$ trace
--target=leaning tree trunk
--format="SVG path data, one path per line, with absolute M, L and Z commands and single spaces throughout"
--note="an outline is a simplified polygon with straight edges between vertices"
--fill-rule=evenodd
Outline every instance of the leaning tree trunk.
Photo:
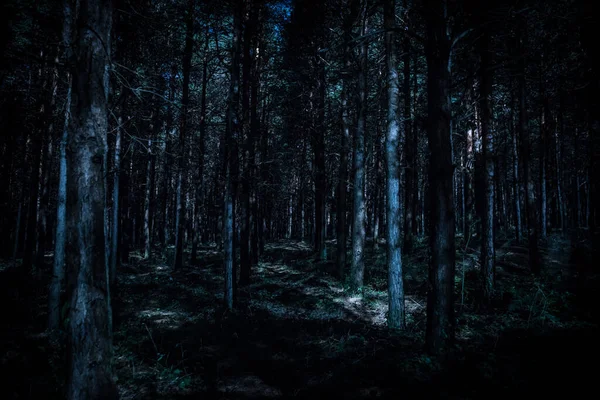
M 394 35 L 392 29 L 395 24 L 395 0 L 387 0 L 384 4 L 384 22 L 386 31 L 385 38 L 388 93 L 387 118 L 386 154 L 387 167 L 386 188 L 387 192 L 386 229 L 387 251 L 388 286 L 389 311 L 388 316 L 388 326 L 392 329 L 403 329 L 405 325 L 404 300 L 404 293 L 402 271 L 400 215 L 402 211 L 400 205 L 400 172 L 401 168 L 398 151 L 399 149 L 402 125 L 398 122 L 398 101 L 399 97 L 398 74 L 396 67 Z
M 72 97 L 68 130 L 67 175 L 67 216 L 66 261 L 73 285 L 69 318 L 68 341 L 69 367 L 68 372 L 67 399 L 110 399 L 118 397 L 112 369 L 112 336 L 110 296 L 105 241 L 105 183 L 108 121 L 107 116 L 107 104 L 109 88 L 110 36 L 112 17 L 112 5 L 110 0 L 80 0 L 74 56 L 72 62 Z
M 448 65 L 450 45 L 446 30 L 445 1 L 428 0 L 426 56 L 428 68 L 428 133 L 430 153 L 429 179 L 430 232 L 430 243 L 431 255 L 429 273 L 429 288 L 427 310 L 426 344 L 429 351 L 434 354 L 441 354 L 449 347 L 454 337 L 454 308 L 455 242 L 455 225 L 454 218 L 452 150 L 450 136 L 449 76 Z

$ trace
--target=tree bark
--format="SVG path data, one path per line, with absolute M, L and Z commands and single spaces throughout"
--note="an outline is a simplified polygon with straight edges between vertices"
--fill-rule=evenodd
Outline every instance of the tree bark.
M 207 23 L 205 33 L 206 39 L 204 53 L 203 68 L 200 111 L 199 138 L 198 148 L 199 152 L 198 171 L 198 180 L 196 184 L 195 203 L 196 216 L 194 237 L 191 258 L 192 262 L 197 262 L 197 249 L 198 245 L 202 240 L 202 233 L 203 229 L 202 222 L 202 213 L 206 214 L 206 211 L 203 207 L 204 174 L 205 135 L 206 131 L 207 103 L 208 69 L 208 59 L 209 41 L 208 39 L 209 27 Z
M 406 163 L 405 182 L 405 190 L 404 215 L 403 250 L 405 254 L 411 254 L 414 241 L 415 209 L 414 205 L 416 197 L 415 184 L 416 171 L 417 167 L 416 163 L 417 149 L 414 136 L 412 132 L 411 103 L 410 76 L 410 69 L 411 65 L 410 60 L 410 50 L 411 48 L 409 35 L 404 35 L 403 40 L 403 74 L 404 81 L 403 85 L 404 109 L 404 128 L 405 146 L 404 151 Z M 404 7 L 407 8 L 409 4 L 408 0 L 404 0 Z
M 386 149 L 385 153 L 387 164 L 386 189 L 387 206 L 386 215 L 387 262 L 388 276 L 388 299 L 389 303 L 388 320 L 389 329 L 405 329 L 404 296 L 401 249 L 401 225 L 400 215 L 402 211 L 400 204 L 400 169 L 399 150 L 402 125 L 398 122 L 399 80 L 396 65 L 394 35 L 392 29 L 395 25 L 395 0 L 387 0 L 384 4 L 385 44 L 387 75 L 387 87 L 388 95 Z
M 364 262 L 365 224 L 365 202 L 364 198 L 365 178 L 365 148 L 366 114 L 366 95 L 367 91 L 366 84 L 368 43 L 365 41 L 360 47 L 358 80 L 357 125 L 354 138 L 354 147 L 353 170 L 354 168 L 353 206 L 352 255 L 352 260 L 350 278 L 350 286 L 352 290 L 358 290 L 362 289 L 364 278 Z M 362 13 L 362 20 L 361 37 L 367 33 L 367 23 L 368 19 L 366 2 L 364 2 Z
M 109 85 L 110 37 L 112 17 L 112 5 L 110 0 L 80 0 L 77 38 L 73 60 L 70 117 L 68 130 L 67 173 L 67 217 L 66 260 L 71 279 L 74 284 L 71 295 L 68 336 L 69 346 L 69 364 L 67 386 L 67 399 L 116 399 L 118 395 L 112 371 L 112 333 L 110 295 L 105 242 L 105 163 L 108 130 L 107 105 Z
M 350 85 L 349 81 L 351 74 L 350 68 L 351 66 L 349 55 L 351 50 L 349 45 L 351 38 L 353 24 L 355 16 L 355 8 L 356 1 L 352 0 L 348 0 L 346 5 L 351 10 L 344 20 L 344 69 L 342 75 L 342 86 L 340 114 L 341 124 L 341 135 L 340 158 L 338 183 L 337 194 L 337 251 L 336 255 L 337 271 L 342 280 L 346 272 L 346 253 L 347 231 L 346 227 L 347 223 L 346 219 L 347 205 L 348 160 L 350 131 L 350 122 L 348 100 L 349 87 Z
M 149 133 L 150 137 L 147 142 L 147 161 L 146 172 L 145 187 L 144 210 L 144 258 L 148 260 L 151 256 L 152 239 L 151 232 L 151 211 L 153 187 L 155 158 L 153 151 L 154 129 L 153 118 L 152 114 L 150 117 L 151 121 L 149 127 Z
M 185 177 L 186 159 L 185 145 L 187 132 L 189 93 L 190 74 L 194 40 L 193 36 L 194 26 L 194 0 L 188 0 L 188 8 L 187 13 L 185 46 L 183 58 L 183 77 L 181 109 L 179 133 L 178 154 L 177 196 L 175 234 L 175 252 L 174 269 L 180 269 L 183 265 L 184 239 L 184 233 L 186 224 L 185 219 L 185 205 L 186 181 Z
M 428 71 L 427 89 L 428 99 L 428 133 L 430 153 L 429 174 L 430 240 L 431 257 L 429 271 L 429 287 L 427 309 L 426 347 L 430 353 L 440 355 L 453 343 L 455 322 L 454 317 L 455 236 L 453 189 L 453 178 L 452 151 L 450 135 L 449 74 L 448 67 L 450 44 L 447 34 L 446 1 L 427 0 L 426 4 L 427 10 L 427 29 L 426 52 Z
M 235 196 L 232 179 L 234 171 L 236 167 L 234 157 L 237 158 L 236 147 L 233 142 L 239 137 L 240 126 L 239 119 L 239 103 L 240 47 L 242 24 L 243 4 L 238 3 L 234 7 L 234 30 L 231 51 L 231 75 L 229 93 L 227 117 L 227 126 L 225 138 L 225 170 L 224 223 L 224 260 L 225 282 L 225 291 L 224 300 L 226 309 L 232 310 L 234 302 L 234 259 L 235 255 L 234 240 L 234 196 Z
M 480 90 L 482 139 L 483 155 L 483 184 L 484 208 L 482 218 L 482 234 L 481 267 L 484 301 L 489 302 L 493 296 L 495 281 L 495 258 L 494 235 L 494 177 L 495 173 L 494 154 L 494 134 L 492 130 L 492 121 L 493 116 L 490 98 L 492 94 L 492 74 L 489 49 L 490 36 L 488 32 L 484 32 L 481 39 L 480 46 L 481 67 Z

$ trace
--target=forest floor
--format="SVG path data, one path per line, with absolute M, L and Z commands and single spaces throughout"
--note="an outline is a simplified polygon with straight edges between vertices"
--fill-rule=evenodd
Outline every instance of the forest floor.
M 527 248 L 499 239 L 497 246 L 497 295 L 492 305 L 480 307 L 476 241 L 457 246 L 456 306 L 457 318 L 456 348 L 442 361 L 431 359 L 423 351 L 426 320 L 427 254 L 425 243 L 419 243 L 413 254 L 404 259 L 407 331 L 393 334 L 386 329 L 387 291 L 384 245 L 375 251 L 371 243 L 366 254 L 366 286 L 361 294 L 351 294 L 335 275 L 333 262 L 316 262 L 307 243 L 285 241 L 269 244 L 259 264 L 253 269 L 252 285 L 240 288 L 235 312 L 225 313 L 222 308 L 223 280 L 221 255 L 212 246 L 203 248 L 197 263 L 173 272 L 163 259 L 144 260 L 135 254 L 121 269 L 113 305 L 115 312 L 115 365 L 121 399 L 170 399 L 199 398 L 232 399 L 271 398 L 359 398 L 390 397 L 463 399 L 567 393 L 573 397 L 593 390 L 598 374 L 599 332 L 600 269 L 591 262 L 598 257 L 598 245 L 590 239 L 578 242 L 557 235 L 550 236 L 543 247 L 544 271 L 540 277 L 531 276 L 527 268 Z M 5 264 L 0 269 L 0 304 L 6 307 L 0 337 L 0 375 L 5 380 L 0 397 L 7 399 L 59 398 L 64 374 L 64 350 L 43 332 L 46 321 L 46 293 L 51 257 L 46 267 L 33 276 Z

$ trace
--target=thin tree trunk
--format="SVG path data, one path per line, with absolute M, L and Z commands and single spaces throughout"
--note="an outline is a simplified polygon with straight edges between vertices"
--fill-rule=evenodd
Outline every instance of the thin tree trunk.
M 483 184 L 484 208 L 482 218 L 482 234 L 481 267 L 483 286 L 483 294 L 485 301 L 489 303 L 494 293 L 495 279 L 495 258 L 494 235 L 494 177 L 495 173 L 494 156 L 494 135 L 492 129 L 492 106 L 490 100 L 492 93 L 492 76 L 489 49 L 490 38 L 488 33 L 484 32 L 480 42 L 481 72 L 480 91 L 483 158 L 484 158 Z
M 183 78 L 179 137 L 178 150 L 177 200 L 176 210 L 175 237 L 175 252 L 174 269 L 180 269 L 183 265 L 184 239 L 184 233 L 186 224 L 185 217 L 185 205 L 186 181 L 185 177 L 186 159 L 185 145 L 187 132 L 189 93 L 190 73 L 194 39 L 193 35 L 194 27 L 194 0 L 188 0 L 185 46 L 183 60 Z
M 113 213 L 112 220 L 112 232 L 110 237 L 111 241 L 110 262 L 109 270 L 110 272 L 110 283 L 113 288 L 115 284 L 120 257 L 119 250 L 121 218 L 120 213 L 120 185 L 121 163 L 121 152 L 122 128 L 123 118 L 120 116 L 117 121 L 114 156 L 113 189 L 113 204 L 112 209 Z
M 250 110 L 252 63 L 251 50 L 254 32 L 254 19 L 253 15 L 256 11 L 254 8 L 253 0 L 247 0 L 243 2 L 245 6 L 244 17 L 243 51 L 242 70 L 242 118 L 243 162 L 241 178 L 241 196 L 240 200 L 241 224 L 240 259 L 240 285 L 249 285 L 251 268 L 250 242 L 251 232 L 251 212 L 250 197 L 252 173 L 251 154 L 253 151 L 253 144 L 250 115 Z
M 520 65 L 519 86 L 519 131 L 521 138 L 523 166 L 524 177 L 525 195 L 527 202 L 527 214 L 529 257 L 529 264 L 531 271 L 535 274 L 541 273 L 541 260 L 538 247 L 538 226 L 537 209 L 534 190 L 534 183 L 532 174 L 530 158 L 532 149 L 530 143 L 529 133 L 527 130 L 526 88 L 525 77 L 526 70 L 524 57 L 526 42 L 526 37 L 524 33 L 520 31 L 520 48 L 522 55 Z
M 227 117 L 227 126 L 225 138 L 226 153 L 225 162 L 225 185 L 224 208 L 224 256 L 225 290 L 224 300 L 226 309 L 232 310 L 234 302 L 234 292 L 235 288 L 234 265 L 235 250 L 234 243 L 234 198 L 233 177 L 235 166 L 234 157 L 237 158 L 236 148 L 234 142 L 239 136 L 240 127 L 239 124 L 239 112 L 238 107 L 239 103 L 240 47 L 242 23 L 243 4 L 237 3 L 234 7 L 234 30 L 231 51 L 231 75 L 229 93 Z
M 355 7 L 356 1 L 350 0 L 346 4 L 350 8 L 350 12 L 344 20 L 344 64 L 340 112 L 341 116 L 341 142 L 339 172 L 337 194 L 337 252 L 336 256 L 337 270 L 341 280 L 344 278 L 346 271 L 346 253 L 347 231 L 346 227 L 347 223 L 346 219 L 347 205 L 348 159 L 350 132 L 350 122 L 348 101 L 349 89 L 350 69 L 351 65 L 349 55 L 351 50 L 349 44 L 351 37 L 353 23 L 355 16 Z
M 387 207 L 386 214 L 387 265 L 388 273 L 388 299 L 389 303 L 388 322 L 389 329 L 405 329 L 404 296 L 401 249 L 401 224 L 400 215 L 402 211 L 400 204 L 400 161 L 398 153 L 403 126 L 398 122 L 399 84 L 398 73 L 395 66 L 396 62 L 394 36 L 392 29 L 395 25 L 395 0 L 387 0 L 384 4 L 384 22 L 386 31 L 385 38 L 388 100 L 387 115 L 386 156 L 387 165 L 386 188 Z
M 151 234 L 151 209 L 153 186 L 153 176 L 154 172 L 153 169 L 154 165 L 153 142 L 154 133 L 153 132 L 154 126 L 151 121 L 149 128 L 149 133 L 150 137 L 147 143 L 147 165 L 145 185 L 144 214 L 144 258 L 148 260 L 151 256 L 152 239 Z M 149 117 L 152 121 L 153 116 Z
M 57 211 L 54 250 L 53 271 L 49 290 L 48 303 L 49 307 L 48 312 L 48 327 L 51 332 L 59 330 L 61 323 L 61 301 L 65 280 L 65 258 L 66 232 L 67 172 L 67 150 L 68 130 L 70 119 L 72 81 L 70 73 L 67 77 L 68 86 L 66 100 L 64 120 L 64 126 L 60 141 L 59 170 L 59 179 L 57 197 Z M 74 16 L 70 0 L 64 1 L 64 12 L 63 39 L 67 53 L 67 59 L 70 57 L 72 36 L 72 20 Z
M 315 222 L 314 226 L 315 248 L 317 255 L 320 260 L 327 260 L 325 241 L 326 237 L 326 215 L 325 211 L 326 205 L 326 182 L 325 159 L 325 144 L 324 140 L 326 127 L 325 122 L 325 95 L 326 91 L 325 66 L 323 62 L 319 60 L 318 65 L 319 72 L 318 95 L 317 125 L 313 132 L 312 139 L 314 155 L 315 192 L 314 211 Z
M 519 172 L 519 157 L 518 146 L 517 131 L 514 126 L 514 119 L 511 111 L 511 126 L 513 165 L 513 182 L 515 213 L 515 235 L 517 245 L 521 241 L 523 229 L 522 225 L 521 202 L 521 193 L 520 188 L 521 186 Z M 513 99 L 513 106 L 510 110 L 514 110 L 515 103 Z
M 58 86 L 58 68 L 54 66 L 52 76 L 50 110 L 48 110 L 50 119 L 47 132 L 47 143 L 44 148 L 44 152 L 42 156 L 42 175 L 40 199 L 38 218 L 37 254 L 36 258 L 39 265 L 43 265 L 46 247 L 48 243 L 49 219 L 49 214 L 50 190 L 51 192 L 50 183 L 52 172 L 53 151 L 54 151 L 53 143 L 54 129 L 54 120 L 51 116 L 56 104 L 56 97 Z M 55 58 L 55 64 L 59 63 L 58 54 Z
M 32 144 L 31 150 L 33 162 L 32 161 L 30 180 L 29 199 L 26 223 L 25 227 L 26 233 L 25 246 L 23 260 L 23 266 L 25 270 L 31 270 L 34 265 L 36 254 L 36 247 L 38 236 L 38 204 L 40 177 L 40 166 L 42 159 L 44 137 L 47 133 L 46 123 L 51 119 L 51 112 L 50 105 L 52 101 L 49 98 L 51 95 L 48 89 L 49 83 L 44 61 L 39 73 L 43 80 L 42 87 L 42 98 L 39 105 L 39 113 L 37 126 L 31 140 Z
M 411 105 L 411 95 L 410 78 L 411 74 L 410 51 L 411 48 L 409 35 L 404 35 L 403 40 L 403 68 L 404 88 L 403 86 L 404 108 L 404 126 L 405 146 L 404 151 L 406 162 L 405 182 L 404 227 L 404 231 L 403 250 L 406 255 L 412 252 L 414 240 L 414 227 L 415 222 L 414 203 L 416 198 L 415 187 L 415 179 L 417 166 L 416 163 L 417 150 L 414 137 L 412 132 Z M 407 9 L 409 4 L 408 0 L 404 0 L 404 8 Z
M 368 43 L 364 42 L 360 47 L 358 82 L 358 100 L 357 107 L 358 111 L 357 124 L 354 140 L 354 153 L 353 164 L 354 170 L 353 205 L 354 207 L 353 212 L 352 249 L 352 262 L 350 274 L 350 286 L 352 290 L 359 290 L 362 288 L 364 279 L 364 256 L 365 230 L 365 202 L 364 198 L 365 176 L 365 146 L 366 124 L 366 91 L 367 57 Z M 368 19 L 366 2 L 364 2 L 362 13 L 362 24 L 361 35 L 364 36 L 367 32 L 367 23 Z
M 191 258 L 192 262 L 197 262 L 197 248 L 202 239 L 202 215 L 207 213 L 203 206 L 204 174 L 205 135 L 206 131 L 207 103 L 208 69 L 208 54 L 209 44 L 208 37 L 209 27 L 207 23 L 205 32 L 206 38 L 206 42 L 204 51 L 203 72 L 201 95 L 200 115 L 199 134 L 199 140 L 198 147 L 199 151 L 198 180 L 196 184 L 195 202 L 196 218 L 196 229 L 194 233 L 194 237 Z

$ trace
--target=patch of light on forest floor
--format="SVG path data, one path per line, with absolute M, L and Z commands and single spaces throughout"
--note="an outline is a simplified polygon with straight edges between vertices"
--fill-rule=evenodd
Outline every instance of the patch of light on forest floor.
M 388 310 L 387 297 L 379 293 L 376 293 L 367 299 L 363 298 L 361 295 L 339 296 L 333 299 L 333 303 L 340 305 L 355 320 L 357 319 L 376 326 L 380 326 L 386 324 L 386 315 Z
M 190 314 L 185 312 L 175 311 L 169 311 L 157 309 L 153 310 L 143 310 L 138 313 L 138 317 L 145 319 L 151 319 L 152 323 L 164 327 L 171 329 L 177 329 L 185 322 L 191 321 L 195 318 L 191 318 Z

